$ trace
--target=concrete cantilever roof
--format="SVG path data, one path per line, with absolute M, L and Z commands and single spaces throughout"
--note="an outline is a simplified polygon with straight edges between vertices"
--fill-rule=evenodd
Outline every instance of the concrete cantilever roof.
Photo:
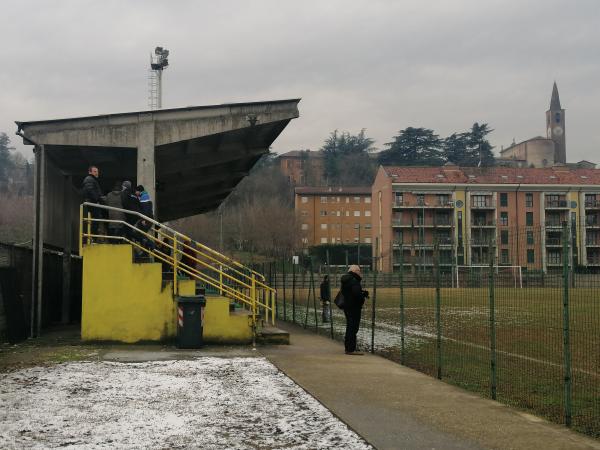
M 209 211 L 218 207 L 281 133 L 290 120 L 299 117 L 298 107 L 299 99 L 188 107 L 40 121 L 16 122 L 26 144 L 44 145 L 49 162 L 65 175 L 71 175 L 74 183 L 77 187 L 85 175 L 89 164 L 99 165 L 102 185 L 107 192 L 116 180 L 128 179 L 143 184 L 155 196 L 158 220 L 170 220 Z

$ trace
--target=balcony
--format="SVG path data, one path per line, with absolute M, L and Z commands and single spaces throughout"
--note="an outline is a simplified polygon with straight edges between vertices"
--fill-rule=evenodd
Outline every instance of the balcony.
M 485 201 L 479 200 L 473 200 L 472 198 L 471 205 L 471 209 L 495 209 L 495 207 L 493 203 L 491 198 L 486 198 Z
M 562 239 L 560 238 L 553 237 L 551 238 L 546 238 L 545 244 L 549 247 L 562 247 Z
M 489 239 L 487 238 L 472 238 L 470 241 L 470 245 L 473 247 L 486 247 L 490 246 L 495 247 L 494 239 L 493 237 Z
M 417 201 L 419 200 L 404 201 L 394 200 L 393 205 L 394 208 L 404 208 L 411 209 L 409 208 L 418 209 L 427 209 L 431 208 L 438 209 L 451 209 L 455 206 L 453 201 Z
M 598 257 L 588 257 L 586 261 L 588 266 L 600 266 L 600 258 Z
M 564 199 L 557 200 L 551 199 L 546 199 L 545 206 L 546 209 L 567 209 L 569 208 L 568 201 Z
M 586 209 L 600 209 L 600 200 L 590 200 L 586 199 L 584 205 Z
M 594 215 L 592 216 L 586 216 L 585 221 L 585 226 L 587 227 L 591 227 L 591 228 L 600 226 L 600 221 L 598 220 L 598 216 Z
M 496 221 L 491 219 L 475 219 L 471 221 L 471 227 L 475 228 L 494 227 L 496 226 Z
M 586 238 L 585 245 L 589 247 L 600 247 L 600 239 L 597 238 L 595 239 Z
M 406 228 L 415 227 L 449 227 L 453 226 L 453 221 L 449 219 L 439 220 L 441 219 L 433 219 L 429 217 L 424 221 L 420 218 L 410 220 L 406 219 L 392 219 L 392 227 L 402 227 Z

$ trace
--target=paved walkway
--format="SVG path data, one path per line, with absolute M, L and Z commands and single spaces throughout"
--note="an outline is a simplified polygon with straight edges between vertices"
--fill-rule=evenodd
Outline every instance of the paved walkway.
M 290 346 L 269 346 L 259 349 L 268 359 L 378 449 L 545 449 L 600 449 L 600 442 L 580 435 L 563 427 L 473 394 L 382 358 L 373 355 L 349 356 L 343 354 L 343 345 L 290 324 L 278 324 L 291 333 Z

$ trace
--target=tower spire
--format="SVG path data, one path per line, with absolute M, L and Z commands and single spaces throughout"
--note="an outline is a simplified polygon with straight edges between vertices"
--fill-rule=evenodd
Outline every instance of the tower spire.
M 551 100 L 550 105 L 550 110 L 553 111 L 561 110 L 563 108 L 561 108 L 559 96 L 556 82 L 554 82 L 553 87 Z

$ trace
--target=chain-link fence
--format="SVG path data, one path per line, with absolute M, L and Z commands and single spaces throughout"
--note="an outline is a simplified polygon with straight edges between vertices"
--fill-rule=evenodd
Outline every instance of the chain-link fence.
M 506 228 L 490 234 L 486 242 L 472 236 L 463 255 L 458 255 L 455 246 L 449 258 L 445 249 L 437 241 L 423 250 L 413 243 L 394 245 L 392 273 L 364 272 L 362 284 L 371 294 L 363 309 L 358 341 L 360 349 L 378 354 L 481 395 L 530 411 L 593 436 L 600 437 L 600 230 L 572 228 L 564 224 L 556 227 L 517 229 Z M 319 271 L 306 267 L 291 264 L 291 258 L 258 267 L 278 290 L 277 319 L 292 322 L 332 338 L 343 340 L 345 329 L 344 313 L 331 303 L 324 310 L 321 300 L 320 285 L 325 275 L 329 275 L 331 298 L 339 291 L 340 277 L 348 267 L 321 266 Z

